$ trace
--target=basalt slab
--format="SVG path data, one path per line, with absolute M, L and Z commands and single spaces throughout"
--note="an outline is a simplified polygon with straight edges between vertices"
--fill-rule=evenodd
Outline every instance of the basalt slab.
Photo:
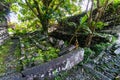
M 55 75 L 59 72 L 71 69 L 73 66 L 77 64 L 83 60 L 84 52 L 84 50 L 80 48 L 75 50 L 74 50 L 65 55 L 62 56 L 53 60 L 42 65 L 36 66 L 32 68 L 28 69 L 24 71 L 22 71 L 23 76 L 27 79 L 25 80 L 31 80 L 36 79 L 40 80 L 46 78 L 47 77 L 51 78 L 55 76 L 53 75 Z

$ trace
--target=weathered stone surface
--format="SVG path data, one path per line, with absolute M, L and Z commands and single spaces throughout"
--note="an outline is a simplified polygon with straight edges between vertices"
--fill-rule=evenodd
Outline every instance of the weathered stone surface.
M 3 42 L 8 38 L 8 32 L 7 32 L 7 27 L 6 27 L 7 26 L 7 22 L 6 19 L 2 19 L 0 20 L 0 45 L 3 44 Z M 2 17 L 2 18 L 5 18 L 5 17 Z M 0 17 L 1 18 L 1 17 Z M 3 20 L 3 21 L 2 21 Z
M 120 74 L 118 74 L 118 76 L 114 79 L 116 80 L 120 80 Z
M 71 69 L 71 72 L 69 72 L 68 76 L 65 77 L 65 79 L 60 79 L 63 80 L 95 80 L 93 79 L 98 80 L 120 80 L 120 74 L 119 76 L 120 70 L 120 55 L 115 55 L 115 53 L 113 52 L 119 53 L 120 49 L 120 35 L 116 36 L 118 37 L 118 40 L 109 46 L 107 47 L 109 48 L 107 48 L 101 52 L 101 54 L 91 61 L 90 60 L 87 64 L 83 64 L 83 66 L 81 67 L 82 66 L 78 66 L 77 70 L 75 67 L 75 69 Z M 83 73 L 81 69 L 80 71 L 80 68 L 84 68 L 83 70 L 85 71 Z M 79 75 L 79 78 L 75 76 L 78 75 Z M 79 73 L 81 70 L 82 74 Z M 63 75 L 61 78 L 64 77 Z M 83 79 L 82 77 L 83 75 Z M 94 63 L 95 62 L 97 63 Z M 91 75 L 88 75 L 89 74 Z
M 0 80 L 25 80 L 22 78 L 22 74 L 18 73 L 13 73 L 15 74 L 11 74 L 0 78 Z
M 99 80 L 113 80 L 111 79 L 99 72 L 95 70 L 91 67 L 87 65 L 83 65 L 83 68 L 87 69 L 90 73 L 99 78 Z
M 24 71 L 22 71 L 23 76 L 28 80 L 32 80 L 37 78 L 38 79 L 40 80 L 44 78 L 45 77 L 52 77 L 57 73 L 61 71 L 67 70 L 71 69 L 74 65 L 78 64 L 79 62 L 83 60 L 84 52 L 84 50 L 80 48 L 78 49 L 77 49 L 73 51 L 72 51 L 69 53 L 53 60 L 44 64 L 37 66 L 34 67 L 26 70 Z
M 61 56 L 67 53 L 68 52 L 73 51 L 71 50 L 75 49 L 75 46 L 73 45 L 69 45 L 71 46 L 66 47 L 61 51 L 57 54 L 60 56 Z
M 9 36 L 7 32 L 7 29 L 3 28 L 5 29 L 1 29 L 0 32 L 0 45 L 2 45 L 3 44 L 5 40 L 9 38 Z
M 119 48 L 115 50 L 114 53 L 116 54 L 120 54 L 120 48 Z
M 83 60 L 84 52 L 84 50 L 80 48 L 77 49 L 72 51 L 67 54 L 64 55 L 53 60 L 51 60 L 51 61 L 38 66 L 33 67 L 23 71 L 20 73 L 13 73 L 9 75 L 6 75 L 2 77 L 0 77 L 0 80 L 44 80 L 47 76 L 47 78 L 51 78 L 55 76 L 57 73 L 62 71 L 71 69 L 74 65 L 78 64 L 79 62 Z
M 0 44 L 1 46 L 8 37 L 7 26 L 7 20 L 4 15 L 2 15 L 1 13 L 0 18 Z M 5 14 L 5 11 L 3 10 L 7 9 L 3 6 L 6 6 L 4 4 L 0 2 L 0 10 L 1 10 L 3 14 Z
M 118 44 L 120 44 L 120 33 L 118 33 L 118 40 L 115 42 Z M 118 30 L 120 31 L 120 26 Z
M 116 45 L 115 44 L 115 48 L 119 48 L 120 47 L 120 43 Z

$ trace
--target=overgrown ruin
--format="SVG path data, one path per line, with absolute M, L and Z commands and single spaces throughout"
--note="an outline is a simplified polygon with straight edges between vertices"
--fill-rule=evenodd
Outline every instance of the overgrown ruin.
M 7 29 L 7 25 L 8 27 L 7 23 L 6 14 L 8 13 L 5 13 L 9 10 L 8 9 L 5 4 L 4 4 L 0 2 L 0 45 L 2 45 L 6 40 L 6 39 L 10 38 L 9 37 Z

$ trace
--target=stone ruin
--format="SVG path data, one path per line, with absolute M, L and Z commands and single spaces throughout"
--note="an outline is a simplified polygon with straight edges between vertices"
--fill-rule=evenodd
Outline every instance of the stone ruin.
M 52 60 L 48 62 L 44 63 L 41 65 L 35 66 L 31 68 L 26 69 L 20 72 L 13 73 L 8 75 L 6 75 L 2 77 L 0 77 L 0 80 L 47 80 L 45 79 L 49 80 L 53 80 L 51 79 L 55 77 L 55 75 L 56 75 L 62 71 L 70 70 L 70 69 L 82 61 L 84 56 L 84 49 L 80 48 L 76 49 L 75 49 L 69 52 L 62 56 Z
M 9 38 L 8 32 L 7 29 L 7 22 L 6 15 L 6 11 L 8 11 L 8 7 L 7 9 L 6 7 L 1 1 L 0 3 L 0 45 L 2 45 L 5 41 L 5 40 Z

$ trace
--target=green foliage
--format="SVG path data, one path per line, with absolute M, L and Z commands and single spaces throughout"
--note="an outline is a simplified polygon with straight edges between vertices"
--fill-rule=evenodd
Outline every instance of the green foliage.
M 98 6 L 102 7 L 105 6 L 105 3 L 107 0 L 99 0 L 99 4 L 101 5 Z M 115 1 L 115 2 L 120 0 L 115 0 L 117 1 L 113 0 L 108 0 L 108 5 L 109 4 Z M 95 9 L 97 6 L 97 0 L 94 0 Z
M 102 29 L 104 25 L 104 23 L 100 21 L 96 23 L 96 27 L 100 29 Z
M 91 33 L 92 33 L 92 32 L 89 27 L 87 22 L 88 18 L 86 14 L 85 17 L 84 15 L 81 19 L 80 17 L 80 26 L 79 24 L 78 28 L 84 30 L 84 33 L 88 34 Z
M 57 49 L 53 47 L 49 44 L 48 44 L 46 45 L 46 43 L 46 41 L 40 41 L 41 45 L 45 45 L 47 46 L 45 47 L 47 47 L 47 50 L 44 51 L 39 48 L 32 42 L 30 38 L 24 37 L 26 38 L 21 39 L 21 44 L 25 45 L 24 46 L 24 54 L 19 57 L 18 60 L 19 62 L 21 59 L 21 63 L 19 67 L 19 64 L 17 68 L 19 72 L 19 69 L 22 69 L 20 68 L 22 63 L 23 67 L 30 67 L 28 66 L 32 67 L 32 65 L 38 65 L 49 61 L 53 59 L 58 57 L 58 55 L 59 49 Z M 33 38 L 36 40 L 38 40 L 38 37 Z
M 112 36 L 112 42 L 111 40 L 112 43 L 116 42 L 117 38 L 118 37 Z
M 88 19 L 87 15 L 86 15 L 81 18 L 80 19 L 80 23 L 79 27 L 85 31 L 85 33 L 89 33 L 87 34 L 91 33 L 92 33 L 92 32 L 87 21 Z M 97 21 L 99 22 L 92 21 L 91 24 L 92 22 L 92 26 L 97 26 L 94 28 L 98 29 L 102 29 L 105 25 L 108 25 L 104 23 L 101 21 Z
M 43 30 L 47 30 L 49 23 L 50 25 L 52 21 L 52 23 L 55 22 L 57 20 L 59 20 L 62 16 L 63 18 L 66 14 L 69 15 L 70 15 L 79 10 L 79 6 L 78 8 L 73 2 L 76 2 L 76 0 L 71 0 L 73 1 L 67 0 L 52 0 L 48 1 L 40 0 L 42 1 L 36 0 L 24 0 L 26 1 L 20 0 L 16 0 L 14 4 L 12 4 L 11 9 L 13 11 L 17 13 L 18 14 L 18 18 L 21 22 L 22 21 L 20 26 L 25 25 L 26 28 L 27 26 L 28 31 L 31 26 L 33 30 L 39 29 L 42 28 Z M 14 1 L 9 1 L 11 2 L 15 1 L 13 0 Z M 21 30 L 23 29 L 21 28 L 20 28 Z
M 13 45 L 13 43 L 11 40 L 7 40 L 4 45 L 0 46 L 0 55 L 8 54 L 9 49 L 12 43 Z
M 8 66 L 9 63 L 9 66 L 11 65 L 11 67 L 16 65 L 17 61 L 14 60 L 10 61 L 8 59 L 9 55 L 10 57 L 10 52 L 9 52 L 11 48 L 11 46 L 13 43 L 11 39 L 10 39 L 6 41 L 5 44 L 4 43 L 1 47 L 0 45 L 0 76 L 4 75 L 5 71 L 6 73 L 6 69 Z M 15 53 L 16 54 L 20 53 L 17 51 L 19 51 L 18 48 L 18 46 L 15 47 L 17 48 L 14 53 L 14 54 L 16 57 Z M 8 63 L 6 62 L 10 62 Z
M 87 34 L 92 33 L 88 25 L 88 21 L 87 23 L 88 19 L 88 18 L 87 14 L 85 15 L 81 18 L 80 19 L 79 23 L 81 24 L 78 25 L 78 29 L 85 31 L 83 32 Z
M 114 0 L 114 2 L 108 7 L 108 11 L 111 11 L 112 13 L 115 13 L 118 12 L 116 10 L 119 10 L 120 7 L 120 0 Z M 111 11 L 112 10 L 112 11 Z
M 120 3 L 120 0 L 114 0 L 114 2 L 112 3 L 116 4 Z
M 6 3 L 8 2 L 3 0 L 1 1 L 0 2 L 0 17 L 3 16 L 5 16 L 9 14 L 10 10 L 9 7 L 10 9 L 9 3 Z M 5 6 L 5 7 L 4 8 L 4 6 Z
M 86 24 L 82 25 L 82 27 L 83 31 L 84 29 L 84 33 L 91 34 L 89 33 L 93 33 L 92 32 L 88 26 L 87 25 L 89 24 Z
M 91 56 L 95 54 L 95 52 L 89 48 L 85 47 L 84 50 L 85 50 L 83 63 L 87 63 L 90 59 L 90 57 L 93 57 Z
M 90 12 L 87 13 L 89 14 L 87 14 L 81 18 L 80 19 L 80 25 L 77 27 L 81 27 L 79 28 L 82 29 L 86 32 L 85 33 L 91 34 L 92 32 L 90 28 L 90 25 L 88 21 L 88 16 L 86 16 L 90 14 Z M 95 29 L 101 29 L 106 25 L 108 25 L 102 22 L 103 21 L 99 21 L 97 22 L 93 21 L 92 20 L 91 25 L 93 28 L 95 25 Z
M 76 28 L 77 27 L 76 23 L 72 22 L 68 22 L 67 25 L 71 27 L 75 27 Z
M 56 49 L 52 47 L 49 47 L 47 51 L 44 51 L 38 50 L 39 57 L 37 58 L 35 59 L 39 59 L 38 58 L 44 60 L 44 62 L 49 61 L 53 59 L 58 57 L 58 54 L 57 54 L 59 51 L 59 49 Z
M 52 47 L 49 47 L 47 51 L 43 51 L 39 49 L 35 48 L 31 50 L 30 49 L 27 54 L 27 50 L 26 53 L 24 55 L 26 56 L 25 59 L 22 60 L 22 62 L 23 66 L 27 66 L 31 64 L 37 63 L 37 65 L 40 64 L 44 63 L 58 57 L 58 54 L 56 54 L 60 51 L 59 50 Z M 35 55 L 35 51 L 37 56 L 33 56 Z
M 94 53 L 90 48 L 85 47 L 84 49 L 85 51 L 84 55 L 85 53 L 85 56 L 89 56 Z
M 16 13 L 18 12 L 20 8 L 19 9 L 18 4 L 14 3 L 16 4 L 11 4 L 11 8 L 10 6 L 11 10 L 13 10 L 15 14 Z
M 51 46 L 48 47 L 48 50 L 44 51 L 43 51 L 35 46 L 27 37 L 23 39 L 22 38 L 21 44 L 24 44 L 24 54 L 21 55 L 21 52 L 20 47 L 21 46 L 17 45 L 14 53 L 14 57 L 17 59 L 11 61 L 11 62 L 8 63 L 10 64 L 18 71 L 22 71 L 20 70 L 24 67 L 29 67 L 33 64 L 37 64 L 35 65 L 41 64 L 43 63 L 51 60 L 58 57 L 58 55 L 59 49 L 54 48 Z M 0 74 L 1 76 L 4 72 L 5 73 L 7 65 L 6 66 L 7 62 L 5 65 L 6 60 L 9 55 L 10 55 L 12 54 L 8 51 L 10 50 L 13 43 L 12 40 L 8 40 L 10 41 L 7 41 L 4 45 L 0 46 L 0 57 L 1 55 L 0 60 Z
M 97 56 L 97 54 L 98 54 L 109 46 L 110 46 L 110 43 L 99 43 L 101 44 L 97 44 L 93 46 L 92 50 L 94 50 Z
M 86 14 L 85 17 L 84 15 L 81 19 L 80 17 L 80 25 L 82 25 L 86 23 L 88 18 Z
M 64 71 L 64 72 L 61 73 L 57 76 L 56 76 L 54 80 L 65 80 L 66 76 L 70 73 Z

